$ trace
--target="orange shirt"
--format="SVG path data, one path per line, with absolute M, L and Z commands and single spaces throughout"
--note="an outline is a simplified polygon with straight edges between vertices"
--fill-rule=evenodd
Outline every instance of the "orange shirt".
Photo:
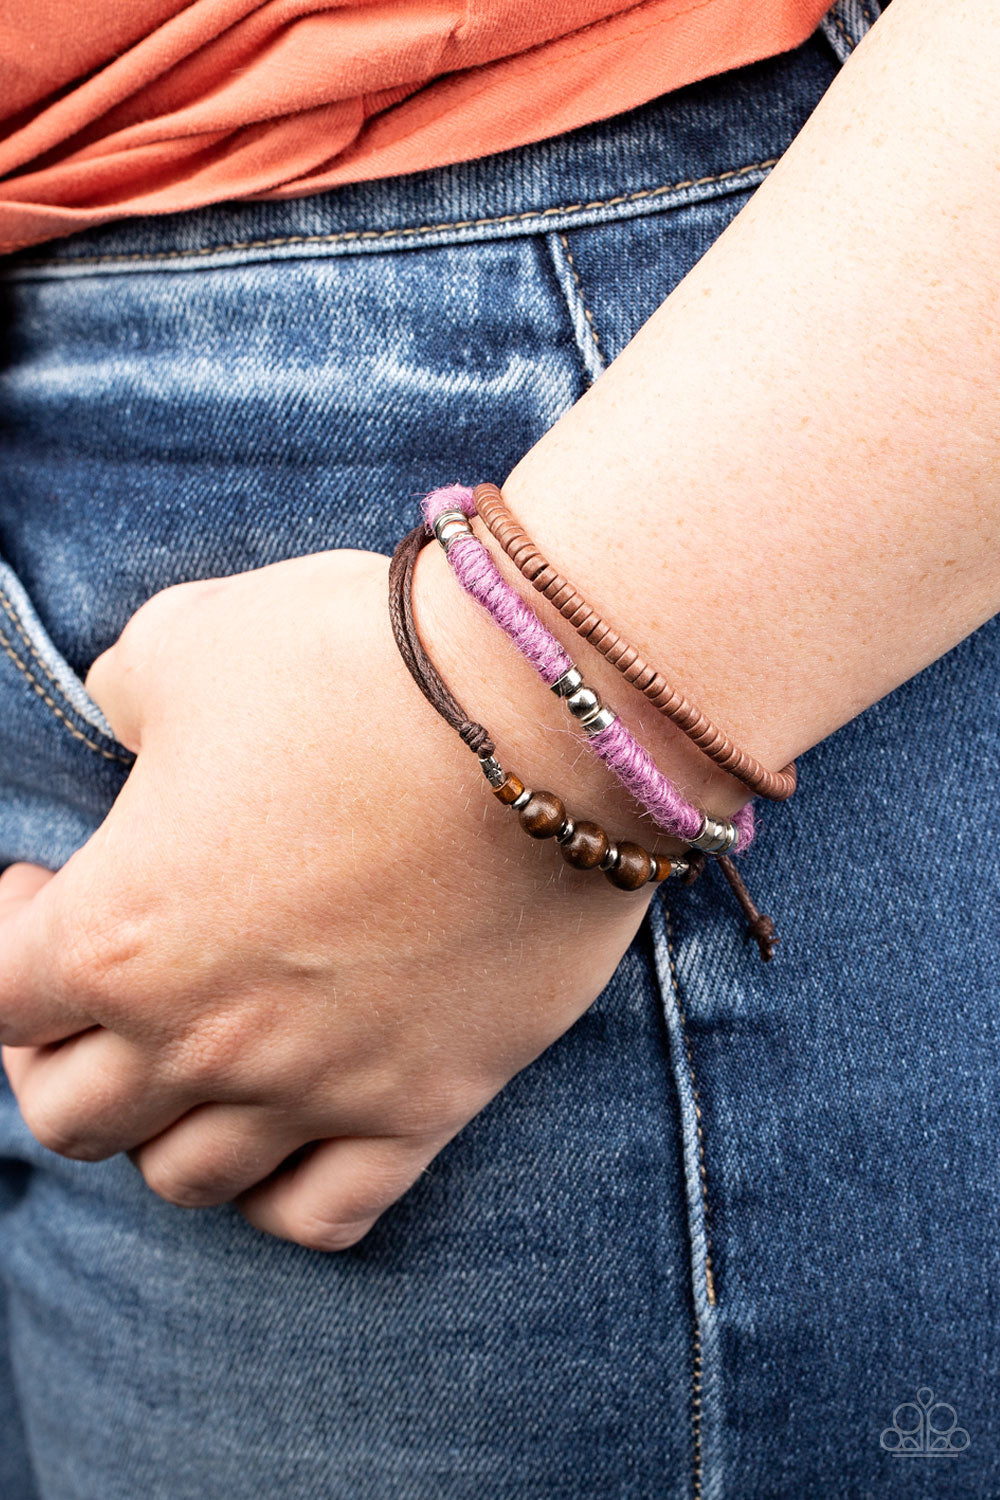
M 348 182 L 429 168 L 522 145 L 629 109 L 679 86 L 796 46 L 816 27 L 830 0 L 381 0 L 0 0 L 0 250 L 22 247 L 119 217 L 192 208 L 231 198 L 294 198 Z

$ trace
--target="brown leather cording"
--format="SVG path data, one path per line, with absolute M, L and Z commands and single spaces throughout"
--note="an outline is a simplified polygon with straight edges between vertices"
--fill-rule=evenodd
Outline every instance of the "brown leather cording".
M 469 719 L 464 709 L 453 696 L 420 642 L 412 611 L 412 577 L 417 556 L 429 538 L 422 523 L 405 536 L 394 552 L 389 569 L 389 605 L 390 621 L 398 649 L 413 679 L 432 706 L 459 735 L 469 748 L 479 756 L 493 756 L 495 743 L 484 726 Z
M 772 960 L 775 946 L 779 940 L 775 932 L 774 923 L 770 917 L 760 912 L 753 901 L 745 884 L 734 863 L 728 856 L 720 856 L 718 862 L 748 921 L 748 931 L 758 944 L 761 958 L 766 962 Z
M 757 795 L 779 802 L 791 796 L 796 786 L 796 768 L 793 761 L 779 772 L 771 772 L 738 746 L 693 705 L 611 628 L 563 576 L 555 570 L 512 516 L 496 484 L 478 484 L 473 492 L 477 512 L 501 547 L 533 588 L 547 598 L 574 629 L 607 659 L 625 679 L 643 693 L 653 706 L 674 724 L 708 757 Z

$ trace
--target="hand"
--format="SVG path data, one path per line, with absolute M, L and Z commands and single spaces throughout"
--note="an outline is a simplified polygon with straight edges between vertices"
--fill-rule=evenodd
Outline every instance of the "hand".
M 14 865 L 0 879 L 0 1031 L 4 1063 L 28 1126 L 46 1147 L 84 1161 L 128 1151 L 153 1190 L 186 1207 L 235 1201 L 254 1225 L 319 1250 L 354 1244 L 461 1127 L 586 1009 L 608 980 L 644 912 L 650 889 L 631 896 L 564 865 L 551 845 L 534 845 L 491 797 L 474 758 L 422 699 L 399 660 L 387 621 L 387 559 L 370 554 L 334 551 L 222 580 L 176 586 L 149 600 L 92 668 L 86 685 L 137 762 L 107 820 L 58 873 Z M 578 789 L 573 811 L 612 823 L 602 767 L 572 766 L 549 693 L 518 674 L 488 621 L 479 626 L 433 551 L 420 560 L 421 626 L 440 662 L 475 690 L 469 705 L 496 729 L 505 761 L 562 794 Z M 305 1143 L 318 1143 L 286 1171 L 273 1175 Z

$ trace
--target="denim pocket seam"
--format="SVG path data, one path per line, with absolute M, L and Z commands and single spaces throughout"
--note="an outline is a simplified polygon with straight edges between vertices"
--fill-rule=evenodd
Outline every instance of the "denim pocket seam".
M 665 900 L 654 899 L 649 913 L 655 965 L 670 1042 L 671 1063 L 683 1113 L 688 1113 L 688 1126 L 682 1125 L 682 1145 L 688 1189 L 689 1222 L 692 1235 L 693 1318 L 690 1390 L 692 1459 L 691 1466 L 691 1500 L 720 1500 L 722 1479 L 713 1435 L 717 1420 L 716 1393 L 718 1366 L 717 1332 L 712 1315 L 717 1306 L 708 1215 L 708 1188 L 701 1104 L 698 1091 L 691 1043 L 681 998 L 672 916 Z M 706 1474 L 706 1453 L 714 1459 L 712 1471 Z M 696 1198 L 692 1200 L 693 1180 L 697 1178 Z M 695 1223 L 700 1208 L 700 1225 Z
M 79 740 L 94 752 L 106 759 L 130 766 L 133 762 L 130 757 L 107 748 L 81 730 L 71 719 L 68 714 L 51 696 L 9 636 L 0 627 L 0 647 L 24 676 L 32 688 L 72 737 Z M 9 596 L 0 587 L 0 607 L 9 618 L 28 651 L 53 689 L 65 698 L 58 682 L 31 641 L 20 622 Z
M 828 13 L 837 28 L 844 38 L 850 51 L 854 50 L 858 44 L 857 40 L 854 37 L 847 29 L 837 7 L 835 5 Z
M 701 1190 L 705 1243 L 704 1272 L 707 1299 L 711 1306 L 716 1306 L 716 1299 L 708 1200 L 708 1185 L 702 1112 L 689 1033 L 680 993 L 672 924 L 669 909 L 664 906 L 664 918 L 669 970 L 679 1024 L 688 1066 L 696 1123 L 698 1167 Z
M 574 259 L 566 231 L 558 231 L 546 237 L 557 277 L 572 321 L 575 340 L 583 361 L 589 382 L 593 383 L 603 372 L 608 364 L 600 339 L 593 314 L 584 295 L 581 278 Z
M 734 180 L 775 166 L 781 156 L 773 156 L 714 174 L 684 179 L 606 198 L 494 216 L 376 230 L 349 230 L 225 242 L 192 248 L 61 257 L 23 261 L 8 274 L 39 269 L 69 271 L 78 266 L 187 261 L 234 252 L 279 249 L 283 247 L 395 240 L 465 230 L 530 223 L 564 216 L 580 216 L 596 211 L 624 206 L 664 197 L 673 193 Z

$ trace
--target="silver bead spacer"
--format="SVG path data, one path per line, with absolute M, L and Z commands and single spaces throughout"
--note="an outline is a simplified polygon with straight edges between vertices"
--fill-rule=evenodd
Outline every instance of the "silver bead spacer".
M 581 726 L 587 735 L 592 737 L 608 728 L 617 721 L 617 715 L 604 706 L 600 705 L 596 709 L 580 720 Z
M 670 859 L 671 869 L 671 878 L 678 877 L 682 877 L 687 874 L 690 868 L 689 862 L 681 859 Z
M 702 826 L 698 833 L 690 842 L 693 847 L 709 854 L 726 854 L 733 848 L 737 840 L 738 832 L 734 824 L 728 820 L 716 819 L 704 814 Z
M 533 794 L 530 788 L 525 787 L 521 794 L 510 804 L 511 809 L 517 811 L 524 807 L 530 799 Z
M 575 824 L 572 818 L 567 817 L 555 837 L 557 843 L 562 844 L 569 842 L 575 831 Z
M 601 701 L 596 693 L 591 688 L 580 685 L 566 695 L 566 704 L 571 714 L 581 720 L 601 707 Z
M 433 532 L 436 539 L 442 546 L 446 553 L 453 542 L 461 536 L 473 535 L 473 529 L 469 518 L 460 509 L 448 509 L 439 514 L 433 524 Z
M 599 868 L 603 871 L 608 871 L 614 868 L 618 861 L 619 857 L 619 852 L 616 845 L 611 844 L 607 853 L 604 858 L 600 863 Z
M 583 682 L 582 675 L 576 667 L 572 667 L 550 685 L 551 691 L 561 698 L 568 698 L 580 688 Z
M 497 759 L 493 756 L 480 756 L 479 761 L 482 772 L 492 787 L 497 788 L 502 785 L 506 778 L 506 773 Z

